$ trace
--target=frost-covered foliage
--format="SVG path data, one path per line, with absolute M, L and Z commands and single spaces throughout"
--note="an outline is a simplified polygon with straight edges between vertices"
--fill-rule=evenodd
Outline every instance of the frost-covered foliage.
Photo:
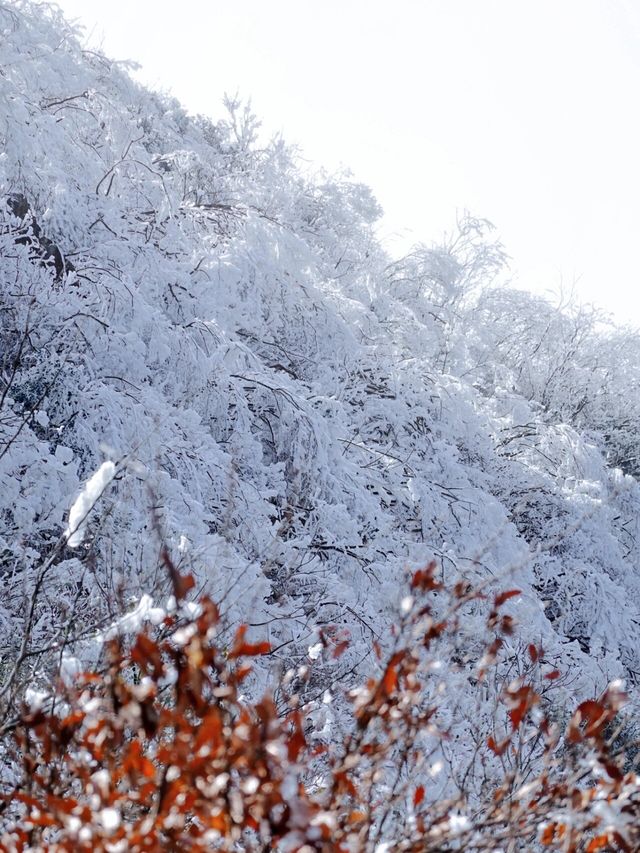
M 267 633 L 273 652 L 257 673 L 264 682 L 307 656 L 324 624 L 350 633 L 352 643 L 340 659 L 321 660 L 305 689 L 311 700 L 336 682 L 349 682 L 368 665 L 374 642 L 387 635 L 407 566 L 436 557 L 446 580 L 480 583 L 507 575 L 524 592 L 512 606 L 527 641 L 543 645 L 547 662 L 569 674 L 556 688 L 556 703 L 597 694 L 612 677 L 640 681 L 639 489 L 637 484 L 639 341 L 635 333 L 607 328 L 588 310 L 559 307 L 501 286 L 506 260 L 487 223 L 469 217 L 443 246 L 421 246 L 401 261 L 386 257 L 374 235 L 380 209 L 368 189 L 341 176 L 310 175 L 280 139 L 264 143 L 252 112 L 233 100 L 221 121 L 189 117 L 178 103 L 135 85 L 122 66 L 82 48 L 72 30 L 50 6 L 0 0 L 0 558 L 4 592 L 0 605 L 0 646 L 6 721 L 21 684 L 45 681 L 51 651 L 112 624 L 141 600 L 163 602 L 168 594 L 162 563 L 165 551 L 220 603 L 225 626 L 243 620 Z M 103 463 L 110 463 L 99 505 L 82 519 L 82 543 L 68 540 L 70 506 Z M 470 687 L 464 671 L 478 656 L 478 622 L 470 609 L 460 652 L 460 708 Z M 457 736 L 461 755 L 488 723 L 473 705 Z M 517 670 L 518 648 L 507 639 L 503 678 Z

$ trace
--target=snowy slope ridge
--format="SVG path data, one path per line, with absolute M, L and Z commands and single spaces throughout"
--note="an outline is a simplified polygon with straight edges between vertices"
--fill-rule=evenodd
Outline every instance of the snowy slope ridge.
M 571 674 L 563 690 L 590 696 L 615 676 L 640 682 L 640 493 L 637 483 L 639 344 L 634 332 L 610 328 L 591 310 L 561 306 L 497 285 L 505 274 L 505 258 L 486 223 L 467 218 L 446 246 L 418 248 L 407 258 L 392 262 L 374 237 L 379 208 L 368 189 L 341 176 L 308 175 L 280 139 L 262 145 L 251 111 L 233 102 L 222 122 L 188 117 L 176 102 L 140 88 L 118 64 L 81 48 L 75 34 L 52 7 L 0 0 L 0 564 L 5 587 L 0 606 L 0 652 L 6 661 L 20 644 L 26 602 L 36 599 L 33 647 L 110 622 L 147 593 L 160 601 L 168 592 L 159 557 L 162 536 L 175 559 L 221 602 L 230 624 L 244 618 L 272 642 L 283 665 L 304 655 L 321 623 L 348 626 L 354 643 L 326 677 L 335 680 L 355 671 L 393 620 L 407 567 L 437 557 L 446 579 L 496 577 L 523 590 L 510 609 L 520 622 L 522 641 L 542 642 L 549 661 Z M 88 519 L 84 542 L 49 560 L 67 526 L 69 509 L 83 482 L 107 460 L 116 474 Z

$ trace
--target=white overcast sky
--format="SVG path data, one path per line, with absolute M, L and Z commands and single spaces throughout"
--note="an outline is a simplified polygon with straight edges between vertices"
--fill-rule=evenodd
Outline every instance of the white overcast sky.
M 413 242 L 434 240 L 454 226 L 457 211 L 465 209 L 494 222 L 513 261 L 514 274 L 525 287 L 539 291 L 575 288 L 580 300 L 597 302 L 623 322 L 640 322 L 640 0 L 179 0 L 57 0 L 63 11 L 86 24 L 88 40 L 116 59 L 134 59 L 143 66 L 136 76 L 147 84 L 174 93 L 190 111 L 220 116 L 223 92 L 250 97 L 265 129 L 300 145 L 307 158 L 332 170 L 342 164 L 373 188 L 386 213 L 381 232 L 394 252 Z

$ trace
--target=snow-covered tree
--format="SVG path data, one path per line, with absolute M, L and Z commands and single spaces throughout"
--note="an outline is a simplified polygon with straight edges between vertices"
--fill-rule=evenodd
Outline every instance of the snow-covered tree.
M 25 685 L 44 690 L 64 648 L 73 644 L 86 666 L 93 663 L 91 637 L 135 607 L 164 605 L 171 592 L 163 566 L 167 554 L 221 605 L 221 629 L 230 637 L 239 621 L 264 629 L 273 650 L 257 668 L 258 687 L 301 665 L 328 624 L 352 638 L 340 659 L 321 659 L 304 691 L 310 702 L 336 683 L 355 684 L 396 618 L 398 593 L 408 568 L 437 558 L 447 584 L 508 580 L 523 592 L 511 605 L 524 633 L 518 643 L 542 645 L 548 661 L 572 676 L 558 688 L 557 704 L 595 696 L 611 678 L 640 679 L 639 521 L 638 458 L 638 336 L 610 326 L 592 309 L 554 304 L 506 287 L 506 257 L 487 222 L 466 216 L 443 245 L 420 245 L 405 258 L 390 258 L 375 238 L 380 208 L 369 190 L 342 174 L 311 173 L 282 139 L 265 139 L 251 108 L 229 99 L 219 120 L 189 116 L 177 102 L 136 85 L 124 66 L 88 50 L 53 6 L 0 0 L 0 559 L 5 593 L 0 601 L 1 719 L 10 723 Z M 481 618 L 471 605 L 460 634 L 459 706 L 482 727 L 491 717 L 471 702 L 470 670 L 476 663 Z M 99 499 L 82 520 L 82 537 L 70 537 L 70 507 L 97 471 L 105 472 Z M 490 704 L 521 658 L 521 646 L 507 638 Z M 468 754 L 475 739 L 461 732 L 451 759 Z

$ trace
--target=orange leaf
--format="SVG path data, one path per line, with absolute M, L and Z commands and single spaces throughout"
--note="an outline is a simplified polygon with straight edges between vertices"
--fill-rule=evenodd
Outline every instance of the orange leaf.
M 396 655 L 388 665 L 382 679 L 382 687 L 384 692 L 387 696 L 391 696 L 398 686 L 398 677 L 395 659 Z
M 607 848 L 609 844 L 609 839 L 608 834 L 603 834 L 593 838 L 588 845 L 586 849 L 586 853 L 590 853 Z
M 242 643 L 246 634 L 248 630 L 248 624 L 241 624 L 237 629 L 234 638 L 234 647 Z
M 220 831 L 221 833 L 225 833 L 228 827 L 228 818 L 222 811 L 210 816 L 208 823 L 210 828 Z
M 235 672 L 235 677 L 237 682 L 240 683 L 252 672 L 252 667 L 249 665 L 239 666 Z
M 361 811 L 352 811 L 349 815 L 349 820 L 348 818 L 350 824 L 360 823 L 364 821 L 367 817 L 365 813 Z

